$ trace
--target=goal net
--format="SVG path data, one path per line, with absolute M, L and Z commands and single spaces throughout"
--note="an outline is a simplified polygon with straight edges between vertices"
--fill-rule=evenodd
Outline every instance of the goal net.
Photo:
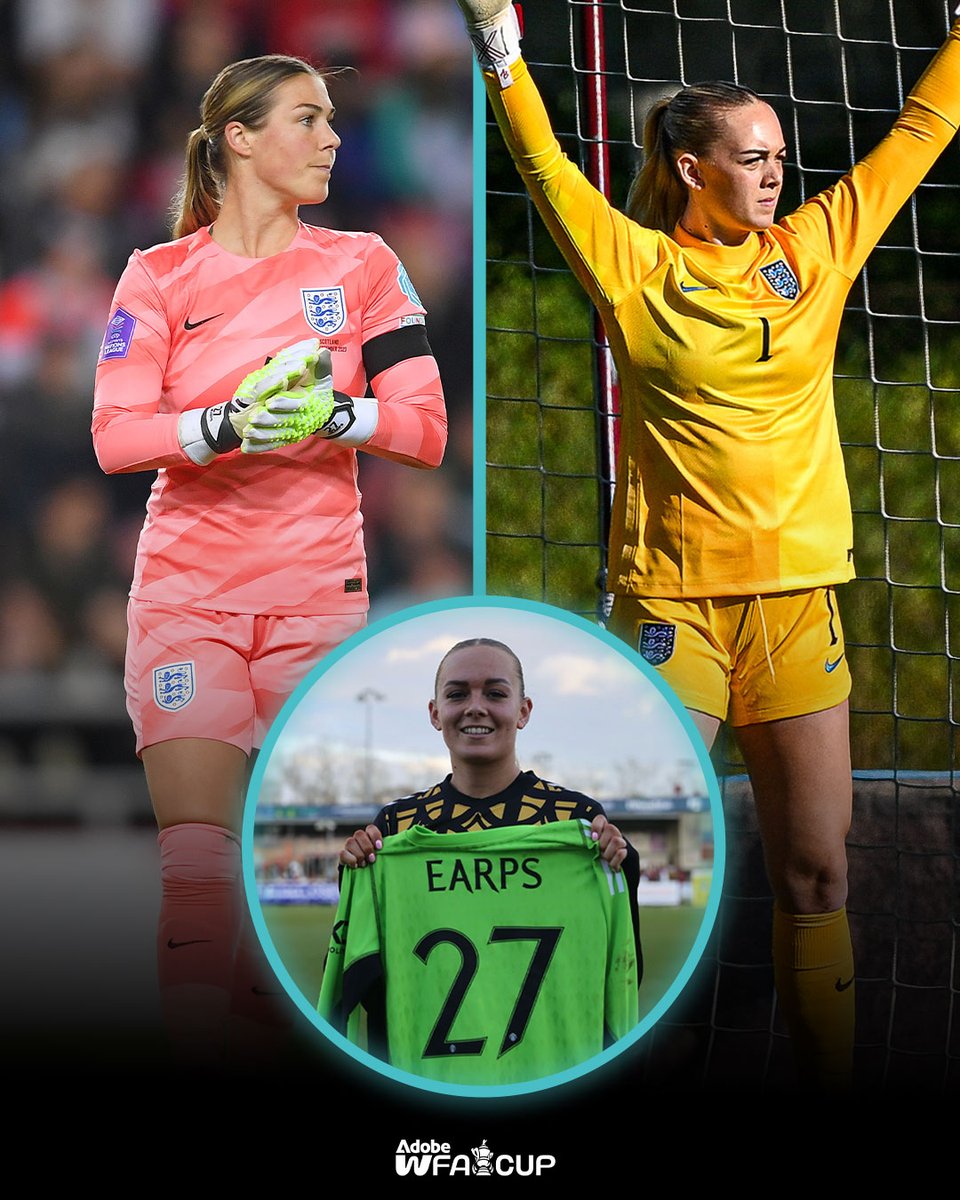
M 854 686 L 851 722 L 856 784 L 854 823 L 850 838 L 850 913 L 857 959 L 857 1081 L 960 1085 L 960 959 L 960 825 L 956 771 L 960 638 L 960 163 L 954 142 L 886 233 L 850 296 L 836 359 L 836 404 L 854 510 L 857 581 L 839 590 Z M 650 103 L 680 84 L 719 77 L 745 83 L 770 101 L 781 118 L 790 153 L 781 213 L 832 183 L 883 136 L 950 24 L 947 4 L 859 0 L 526 0 L 524 50 L 566 152 L 621 207 L 636 166 L 644 114 Z M 487 172 L 488 344 L 487 591 L 536 598 L 589 615 L 599 611 L 617 432 L 617 386 L 601 327 L 540 222 L 491 123 Z M 710 1081 L 787 1078 L 789 1052 L 774 998 L 769 953 L 771 908 L 750 796 L 728 744 L 715 756 L 724 780 L 729 860 L 717 930 L 689 991 L 647 1041 L 645 1070 Z

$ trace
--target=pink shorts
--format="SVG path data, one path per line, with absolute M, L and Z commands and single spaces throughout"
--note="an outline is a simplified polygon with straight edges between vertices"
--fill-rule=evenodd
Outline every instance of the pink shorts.
M 130 598 L 125 675 L 127 707 L 135 729 L 138 753 L 146 746 L 177 738 L 206 738 L 233 744 L 248 754 L 261 745 L 270 726 L 295 687 L 325 655 L 366 624 L 366 612 L 312 616 L 276 616 L 224 613 Z

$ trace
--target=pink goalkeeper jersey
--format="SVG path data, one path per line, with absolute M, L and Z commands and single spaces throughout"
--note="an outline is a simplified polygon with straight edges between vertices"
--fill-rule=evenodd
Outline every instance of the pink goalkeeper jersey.
M 314 335 L 330 350 L 336 390 L 362 397 L 369 377 L 380 406 L 379 425 L 369 445 L 397 452 L 423 465 L 436 466 L 443 453 L 446 425 L 438 373 L 423 332 L 424 310 L 400 261 L 376 234 L 331 231 L 302 224 L 286 251 L 260 260 L 237 256 L 221 248 L 206 229 L 133 255 L 118 285 L 97 371 L 93 431 L 99 461 L 108 472 L 158 468 L 139 543 L 131 596 L 228 612 L 268 614 L 335 614 L 368 607 L 356 451 L 318 437 L 263 455 L 225 454 L 203 468 L 193 464 L 178 444 L 179 413 L 228 399 L 244 377 L 284 347 Z

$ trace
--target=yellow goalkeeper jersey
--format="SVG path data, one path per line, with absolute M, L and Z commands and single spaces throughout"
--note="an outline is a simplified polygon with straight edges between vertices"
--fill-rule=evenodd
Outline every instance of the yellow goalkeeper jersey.
M 890 134 L 841 180 L 765 231 L 750 234 L 740 246 L 722 246 L 694 239 L 678 227 L 671 235 L 642 227 L 612 207 L 563 154 L 523 60 L 510 67 L 514 83 L 502 91 L 494 77 L 486 79 L 491 103 L 512 156 L 551 234 L 603 319 L 620 378 L 622 419 L 616 489 L 611 524 L 608 586 L 615 593 L 657 597 L 716 597 L 770 593 L 842 582 L 853 576 L 852 517 L 833 403 L 832 374 L 838 332 L 847 293 L 880 236 L 952 137 L 960 121 L 960 28 L 956 26 L 909 97 Z

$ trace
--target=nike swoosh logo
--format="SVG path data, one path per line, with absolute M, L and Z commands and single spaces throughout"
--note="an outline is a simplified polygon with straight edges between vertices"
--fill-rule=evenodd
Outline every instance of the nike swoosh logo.
M 224 315 L 223 312 L 200 320 L 196 322 L 192 322 L 188 319 L 185 320 L 184 325 L 184 330 L 191 331 L 208 322 Z
M 212 939 L 197 939 L 178 942 L 174 942 L 172 938 L 168 939 L 167 947 L 172 950 L 174 950 L 188 945 L 203 944 L 209 943 Z
M 852 977 L 844 983 L 840 978 L 837 979 L 835 985 L 835 990 L 838 992 L 843 992 L 850 988 L 850 987 L 854 982 L 854 977 Z
M 829 659 L 825 660 L 824 668 L 827 673 L 832 673 L 839 665 L 844 658 L 844 654 L 842 654 L 834 661 L 831 663 Z
M 705 290 L 716 290 L 714 287 L 705 285 L 686 285 L 681 282 L 680 287 L 682 292 L 687 293 Z

